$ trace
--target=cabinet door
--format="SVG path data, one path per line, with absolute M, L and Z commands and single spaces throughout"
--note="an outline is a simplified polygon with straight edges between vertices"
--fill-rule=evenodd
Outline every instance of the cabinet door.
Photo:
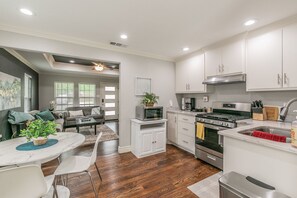
M 153 132 L 155 133 L 154 138 L 154 146 L 153 151 L 155 152 L 164 151 L 166 146 L 165 133 L 164 131 L 156 131 L 158 132 Z
M 219 67 L 221 63 L 221 49 L 219 48 L 215 49 L 213 49 L 205 52 L 205 71 L 206 77 L 210 76 L 214 76 L 220 74 L 220 70 Z
M 282 88 L 282 30 L 277 30 L 258 36 L 247 39 L 247 68 L 246 66 L 247 74 L 247 90 L 270 90 Z
M 236 41 L 224 46 L 221 50 L 222 66 L 222 72 L 223 74 L 242 73 L 244 72 L 245 50 L 245 41 L 243 40 L 239 40 L 241 41 Z
M 297 24 L 293 24 L 283 29 L 283 87 L 286 88 L 297 88 Z
M 179 93 L 183 93 L 187 92 L 188 82 L 188 73 L 187 64 L 187 60 L 182 60 L 184 61 L 177 62 L 176 65 L 175 69 L 176 75 L 176 92 Z
M 147 132 L 145 133 L 141 133 L 141 145 L 140 143 L 141 147 L 141 152 L 140 156 L 141 155 L 151 154 L 153 151 L 153 133 L 151 132 Z
M 189 59 L 187 68 L 189 72 L 189 79 L 188 77 L 189 85 L 189 91 L 192 92 L 204 92 L 205 90 L 205 85 L 201 83 L 204 81 L 205 74 L 204 67 L 204 54 L 200 54 L 200 55 L 195 56 L 190 59 Z
M 167 115 L 167 125 L 168 123 L 167 132 L 167 136 L 168 140 L 172 142 L 177 144 L 177 115 L 176 113 L 172 113 L 168 112 Z

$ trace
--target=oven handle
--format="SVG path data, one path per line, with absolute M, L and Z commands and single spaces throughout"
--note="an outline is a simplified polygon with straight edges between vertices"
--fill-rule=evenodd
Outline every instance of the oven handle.
M 229 128 L 222 127 L 216 126 L 215 126 L 208 124 L 204 124 L 204 127 L 207 128 L 208 128 L 219 131 L 221 130 L 225 130 Z

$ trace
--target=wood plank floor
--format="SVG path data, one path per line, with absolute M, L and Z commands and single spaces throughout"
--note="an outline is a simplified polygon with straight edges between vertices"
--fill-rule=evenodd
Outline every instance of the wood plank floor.
M 97 164 L 103 178 L 103 181 L 100 186 L 99 197 L 172 197 L 196 197 L 192 192 L 187 189 L 188 186 L 197 182 L 218 172 L 219 170 L 199 160 L 195 159 L 193 155 L 171 145 L 167 145 L 167 151 L 168 152 L 140 159 L 137 159 L 132 153 L 118 154 L 116 150 L 117 141 L 104 142 L 99 144 L 98 153 Z M 71 197 L 76 198 L 90 198 L 95 197 L 92 190 L 91 184 L 86 174 L 77 174 L 69 177 L 69 188 L 71 192 Z M 92 146 L 78 148 L 62 156 L 63 157 L 70 155 L 91 155 Z M 51 174 L 56 169 L 57 163 L 55 160 L 44 165 L 43 168 L 45 175 Z M 91 173 L 95 181 L 97 188 L 99 185 L 99 178 L 94 167 L 91 167 Z

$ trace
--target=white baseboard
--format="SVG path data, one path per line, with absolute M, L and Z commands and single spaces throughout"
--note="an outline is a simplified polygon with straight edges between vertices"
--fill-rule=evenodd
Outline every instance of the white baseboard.
M 118 146 L 118 153 L 124 153 L 131 152 L 131 146 L 130 145 L 128 146 L 122 146 L 124 147 Z

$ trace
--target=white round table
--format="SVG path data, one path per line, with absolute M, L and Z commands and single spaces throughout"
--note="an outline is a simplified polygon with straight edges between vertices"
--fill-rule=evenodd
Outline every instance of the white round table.
M 77 147 L 82 144 L 85 140 L 85 136 L 81 134 L 68 132 L 60 132 L 53 136 L 49 136 L 49 138 L 58 140 L 58 143 L 49 147 L 37 150 L 25 151 L 20 151 L 16 150 L 16 147 L 22 144 L 27 142 L 26 138 L 22 137 L 0 142 L 0 166 L 20 165 L 24 164 L 35 163 L 43 163 L 55 158 L 59 156 L 64 152 L 71 150 Z

